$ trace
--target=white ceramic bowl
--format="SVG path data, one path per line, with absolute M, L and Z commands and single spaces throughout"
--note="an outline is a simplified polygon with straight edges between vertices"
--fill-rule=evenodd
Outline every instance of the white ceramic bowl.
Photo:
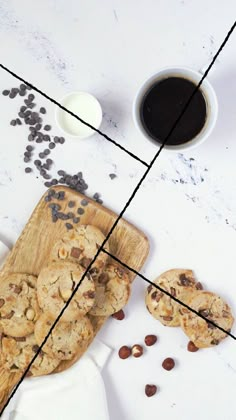
M 150 136 L 148 134 L 143 126 L 140 115 L 140 110 L 141 104 L 146 93 L 155 83 L 169 77 L 183 77 L 188 79 L 197 85 L 201 79 L 203 74 L 186 67 L 174 67 L 172 68 L 168 67 L 162 69 L 144 81 L 137 93 L 133 103 L 133 118 L 135 125 L 145 138 L 152 141 L 157 145 L 161 144 L 156 141 Z M 207 116 L 205 125 L 198 135 L 188 142 L 181 145 L 165 145 L 165 149 L 172 151 L 181 151 L 190 149 L 199 145 L 205 141 L 208 138 L 214 127 L 217 119 L 218 111 L 218 101 L 214 89 L 207 79 L 205 79 L 200 87 L 205 99 L 207 110 Z
M 60 103 L 63 107 L 67 109 L 87 123 L 94 127 L 95 129 L 99 129 L 102 121 L 102 109 L 100 104 L 96 98 L 92 95 L 86 92 L 80 91 L 75 91 L 68 94 L 61 99 Z M 56 106 L 55 114 L 55 118 L 58 125 L 61 130 L 66 134 L 70 136 L 75 138 L 82 139 L 89 137 L 95 133 L 96 131 L 82 122 L 81 123 L 78 119 L 62 109 L 58 106 Z

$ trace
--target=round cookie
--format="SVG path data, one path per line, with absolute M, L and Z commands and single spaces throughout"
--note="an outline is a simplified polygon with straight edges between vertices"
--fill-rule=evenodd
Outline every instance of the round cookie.
M 85 316 L 75 321 L 67 322 L 59 320 L 43 347 L 44 351 L 51 356 L 61 360 L 69 360 L 73 358 L 87 342 L 89 344 L 91 339 L 93 336 L 93 328 L 91 323 L 88 318 Z M 43 313 L 35 325 L 35 337 L 38 345 L 41 345 L 53 324 L 53 320 L 49 317 L 47 313 Z
M 28 366 L 32 360 L 39 348 L 36 342 L 34 334 L 30 334 L 29 336 L 18 338 L 6 337 L 2 337 L 1 344 L 1 364 L 7 369 L 11 372 L 15 372 L 24 371 Z M 27 376 L 38 376 L 45 375 L 50 373 L 59 365 L 60 361 L 54 357 L 49 356 L 42 350 L 35 360 L 30 369 Z
M 203 316 L 228 332 L 230 332 L 234 319 L 230 308 L 220 297 L 213 293 L 205 291 L 198 291 L 188 297 L 185 303 Z M 228 335 L 190 310 L 182 306 L 179 310 L 180 314 L 180 325 L 191 341 L 199 348 L 204 348 L 216 345 Z
M 95 302 L 92 308 L 89 313 L 94 316 L 108 316 L 118 311 L 124 307 L 128 301 L 130 295 L 131 289 L 129 277 L 126 271 L 122 268 L 115 264 L 108 264 L 105 268 L 103 272 L 98 278 L 95 283 L 96 287 L 95 298 Z
M 154 318 L 158 319 L 164 326 L 180 326 L 179 315 L 179 309 L 180 305 L 172 298 L 150 284 L 147 289 L 145 298 L 146 306 L 148 310 Z M 198 282 L 195 281 L 193 271 L 184 269 L 171 269 L 160 275 L 154 282 L 157 285 L 175 297 L 184 302 L 189 293 L 195 290 L 202 289 L 202 285 Z
M 52 263 L 48 266 L 42 269 L 39 275 L 37 283 L 37 289 L 38 301 L 40 306 L 44 312 L 48 312 L 50 316 L 54 319 L 59 315 L 61 311 L 65 306 L 73 291 L 80 281 L 85 271 L 81 266 L 68 262 L 62 262 L 60 261 Z M 77 291 L 63 314 L 63 321 L 69 321 L 76 320 L 88 312 L 94 304 L 95 292 L 95 287 L 94 282 L 88 272 L 79 286 Z
M 22 274 L 14 273 L 3 277 L 1 281 L 0 296 L 0 327 L 4 334 L 14 337 L 23 337 L 33 332 L 35 321 L 39 318 L 40 310 L 37 300 L 36 286 L 37 278 L 28 274 Z
M 105 239 L 105 237 L 101 231 L 97 227 L 90 225 L 82 225 L 69 232 L 60 240 L 55 244 L 52 250 L 51 254 L 51 258 L 54 262 L 60 260 L 73 262 L 81 265 L 86 269 L 89 265 L 95 256 L 99 248 Z M 104 267 L 107 260 L 107 256 L 104 252 L 100 252 L 89 271 L 92 276 L 96 278 L 101 272 Z M 109 246 L 107 242 L 104 248 L 109 252 Z

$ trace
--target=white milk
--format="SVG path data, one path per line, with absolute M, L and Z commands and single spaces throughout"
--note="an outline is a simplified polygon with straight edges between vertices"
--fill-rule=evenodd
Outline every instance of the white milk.
M 65 97 L 62 103 L 63 106 L 88 123 L 97 128 L 99 127 L 102 119 L 102 112 L 101 107 L 99 103 L 95 97 L 85 92 L 75 92 Z M 75 136 L 82 138 L 87 137 L 95 133 L 95 131 L 87 126 L 71 115 L 62 109 L 58 108 L 57 116 L 58 122 L 62 129 L 69 134 Z

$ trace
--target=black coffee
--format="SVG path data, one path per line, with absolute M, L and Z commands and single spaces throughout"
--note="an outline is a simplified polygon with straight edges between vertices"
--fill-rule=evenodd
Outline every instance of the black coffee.
M 187 79 L 179 77 L 171 77 L 162 80 L 153 85 L 145 95 L 140 110 L 141 120 L 146 131 L 153 139 L 162 144 L 166 139 L 171 129 L 183 110 L 185 105 L 196 87 L 194 83 Z M 185 143 L 193 139 L 202 129 L 205 123 L 207 113 L 205 100 L 202 91 L 198 89 L 188 106 L 166 143 L 169 145 L 177 145 Z

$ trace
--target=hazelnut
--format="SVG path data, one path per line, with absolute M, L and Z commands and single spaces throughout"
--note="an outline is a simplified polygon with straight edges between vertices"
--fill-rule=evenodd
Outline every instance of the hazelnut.
M 117 320 L 123 320 L 125 318 L 125 314 L 123 310 L 122 309 L 117 312 L 113 314 L 112 313 L 112 317 L 116 319 Z
M 157 390 L 157 386 L 156 385 L 152 385 L 148 384 L 145 387 L 145 393 L 147 397 L 150 397 L 156 394 Z
M 163 361 L 162 366 L 165 370 L 169 371 L 173 369 L 175 365 L 175 361 L 171 358 L 167 358 Z
M 187 348 L 189 352 L 195 352 L 199 350 L 199 348 L 195 346 L 195 344 L 191 341 L 189 341 Z
M 68 253 L 64 248 L 60 248 L 58 252 L 58 255 L 60 259 L 66 259 L 68 257 Z
M 131 349 L 127 346 L 122 346 L 119 350 L 119 352 L 118 353 L 120 358 L 123 359 L 127 359 L 131 354 Z
M 65 302 L 66 301 L 70 298 L 70 297 L 72 293 L 73 292 L 69 289 L 62 289 L 60 290 L 61 296 Z
M 155 344 L 157 340 L 157 336 L 155 335 L 147 335 L 145 338 L 145 343 L 147 346 L 151 346 Z
M 141 345 L 135 344 L 132 348 L 132 355 L 137 358 L 142 356 L 143 354 L 143 347 Z
M 26 318 L 31 321 L 34 319 L 35 315 L 35 311 L 31 308 L 29 308 L 28 310 L 27 308 L 26 314 Z

